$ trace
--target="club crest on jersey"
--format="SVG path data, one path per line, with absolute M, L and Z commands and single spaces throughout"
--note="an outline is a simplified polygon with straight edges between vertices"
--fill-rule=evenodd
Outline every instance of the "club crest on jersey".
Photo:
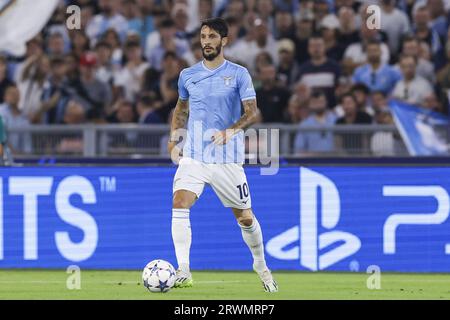
M 233 77 L 229 76 L 225 76 L 223 77 L 222 77 L 224 81 L 225 86 L 229 86 L 231 85 L 231 81 Z

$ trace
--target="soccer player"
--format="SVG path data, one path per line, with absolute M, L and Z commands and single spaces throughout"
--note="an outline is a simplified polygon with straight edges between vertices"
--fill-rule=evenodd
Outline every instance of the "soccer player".
M 245 172 L 242 166 L 244 161 L 244 138 L 243 129 L 254 123 L 257 113 L 256 96 L 251 77 L 246 68 L 224 59 L 223 48 L 227 43 L 228 26 L 222 18 L 207 19 L 201 24 L 200 39 L 203 56 L 203 61 L 181 71 L 178 84 L 179 98 L 173 113 L 168 150 L 173 158 L 182 153 L 178 168 L 174 178 L 173 188 L 172 234 L 178 265 L 175 287 L 189 287 L 193 285 L 193 281 L 189 266 L 189 257 L 191 242 L 190 209 L 200 196 L 206 183 L 211 186 L 225 207 L 230 207 L 241 229 L 243 238 L 253 256 L 253 268 L 260 278 L 266 292 L 278 292 L 278 286 L 265 262 L 263 240 L 261 228 L 251 208 L 251 200 Z M 179 130 L 185 127 L 187 121 L 187 135 L 182 152 L 177 145 L 179 141 Z M 245 112 L 241 115 L 241 101 Z

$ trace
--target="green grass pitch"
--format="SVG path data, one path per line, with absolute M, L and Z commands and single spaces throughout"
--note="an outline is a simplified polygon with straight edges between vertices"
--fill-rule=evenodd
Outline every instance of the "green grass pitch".
M 450 299 L 450 274 L 381 274 L 381 290 L 368 290 L 366 283 L 369 275 L 362 273 L 339 273 L 273 272 L 279 284 L 280 292 L 273 294 L 265 294 L 256 274 L 248 272 L 193 272 L 195 284 L 192 288 L 173 289 L 167 293 L 151 293 L 146 290 L 141 283 L 141 271 L 119 271 L 81 270 L 81 290 L 67 290 L 66 282 L 69 275 L 63 270 L 0 270 L 0 299 L 144 299 L 151 300 L 166 299 L 171 300 L 198 299 L 202 300 L 209 299 L 320 299 Z

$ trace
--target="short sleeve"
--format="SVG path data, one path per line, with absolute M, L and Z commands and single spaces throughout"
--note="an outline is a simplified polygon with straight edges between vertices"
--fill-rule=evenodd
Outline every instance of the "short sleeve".
M 182 70 L 178 79 L 178 90 L 179 98 L 183 100 L 188 100 L 189 96 L 188 90 L 186 89 L 185 85 L 185 81 L 183 75 L 184 74 Z
M 252 99 L 256 98 L 256 94 L 255 91 L 250 74 L 249 73 L 245 68 L 240 74 L 240 76 L 238 80 L 238 83 L 239 93 L 241 101 Z

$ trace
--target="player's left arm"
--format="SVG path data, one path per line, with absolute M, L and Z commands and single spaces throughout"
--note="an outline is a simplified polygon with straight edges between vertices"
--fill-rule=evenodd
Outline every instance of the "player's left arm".
M 235 135 L 241 131 L 247 128 L 256 122 L 258 113 L 256 98 L 252 99 L 241 102 L 243 103 L 244 113 L 238 121 L 229 128 L 223 131 L 218 132 L 214 135 L 212 139 L 214 143 L 218 145 L 225 144 Z

